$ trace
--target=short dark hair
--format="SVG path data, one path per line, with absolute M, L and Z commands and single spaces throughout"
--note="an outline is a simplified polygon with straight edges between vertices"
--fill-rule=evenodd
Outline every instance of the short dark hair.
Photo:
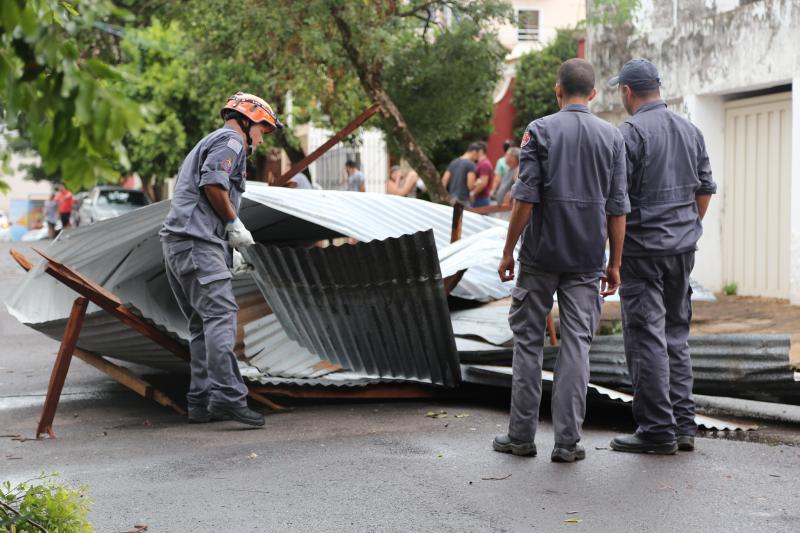
M 592 65 L 584 59 L 575 58 L 566 61 L 561 64 L 558 73 L 558 81 L 564 94 L 571 96 L 589 96 L 595 86 L 595 74 Z
M 503 152 L 505 153 L 512 145 L 512 141 L 510 140 L 506 140 L 503 144 Z
M 230 120 L 231 119 L 236 120 L 245 119 L 249 121 L 249 118 L 240 112 L 236 110 L 230 109 L 224 109 L 221 114 L 224 121 Z
M 480 142 L 474 142 L 469 145 L 467 151 L 476 151 L 484 149 L 482 143 Z
M 635 95 L 640 98 L 648 98 L 655 97 L 660 95 L 660 83 L 654 80 L 652 83 L 641 85 L 639 85 L 635 88 L 629 85 L 628 86 Z
M 350 168 L 359 169 L 359 164 L 353 160 L 347 160 L 345 164 L 345 166 Z

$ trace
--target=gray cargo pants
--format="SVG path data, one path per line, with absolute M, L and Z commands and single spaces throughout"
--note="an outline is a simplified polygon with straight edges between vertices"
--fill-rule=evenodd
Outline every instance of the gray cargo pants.
M 556 444 L 569 446 L 578 442 L 582 435 L 582 425 L 585 415 L 587 386 L 589 378 L 589 349 L 600 317 L 601 305 L 599 290 L 599 276 L 595 274 L 561 274 L 537 271 L 527 268 L 519 272 L 509 314 L 509 324 L 514 335 L 513 374 L 509 436 L 518 441 L 533 442 L 537 427 L 542 387 L 542 368 L 546 323 L 546 316 L 552 307 L 554 292 L 558 294 L 561 341 L 555 365 L 552 398 L 552 415 Z
M 626 356 L 633 386 L 633 416 L 638 425 L 637 434 L 654 441 L 673 441 L 677 435 L 695 435 L 697 427 L 694 420 L 695 406 L 692 394 L 693 378 L 688 340 L 692 312 L 689 276 L 694 265 L 694 251 L 681 254 L 657 257 L 623 257 L 620 294 Z
M 167 278 L 180 309 L 189 322 L 191 362 L 191 383 L 187 397 L 189 409 L 206 409 L 210 404 L 240 406 L 245 406 L 248 390 L 242 379 L 233 349 L 235 344 L 236 322 L 238 308 L 232 291 L 231 274 L 228 269 L 224 250 L 219 246 L 200 241 L 183 240 L 163 243 L 162 248 L 165 260 Z

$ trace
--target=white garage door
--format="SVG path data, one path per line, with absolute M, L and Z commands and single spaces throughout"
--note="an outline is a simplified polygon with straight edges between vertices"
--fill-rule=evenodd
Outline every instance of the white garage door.
M 791 92 L 732 101 L 726 105 L 724 209 L 722 232 L 723 274 L 725 282 L 736 282 L 739 294 L 745 295 L 789 298 L 790 239 L 789 234 L 790 222 L 791 106 Z

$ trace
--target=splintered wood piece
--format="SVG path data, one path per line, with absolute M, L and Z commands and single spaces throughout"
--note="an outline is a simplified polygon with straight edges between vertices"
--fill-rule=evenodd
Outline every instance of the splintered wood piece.
M 280 405 L 273 401 L 268 398 L 262 394 L 250 388 L 248 392 L 248 396 L 254 400 L 266 406 L 272 410 L 278 412 L 291 411 L 291 409 Z
M 402 399 L 425 398 L 436 398 L 446 396 L 447 392 L 428 387 L 412 385 L 372 385 L 363 388 L 353 389 L 349 388 L 329 387 L 312 388 L 308 387 L 256 386 L 251 387 L 251 392 L 276 396 L 295 398 L 326 399 Z
M 90 352 L 75 348 L 74 355 L 88 364 L 103 372 L 116 381 L 139 395 L 145 398 L 151 399 L 163 406 L 171 409 L 181 415 L 186 415 L 186 411 L 163 392 L 153 386 L 134 374 L 133 372 L 128 369 L 115 364 L 102 357 Z
M 54 418 L 75 347 L 80 334 L 89 300 L 84 297 L 79 297 L 74 302 L 54 366 L 51 374 L 44 406 L 37 430 L 36 437 L 37 439 L 46 433 L 51 438 L 55 438 L 55 434 L 52 428 Z
M 313 152 L 294 165 L 276 181 L 275 186 L 284 186 L 293 177 L 306 168 L 330 149 L 354 131 L 380 110 L 379 105 L 376 102 L 354 119 L 346 126 Z
M 29 271 L 33 268 L 33 264 L 21 253 L 16 250 L 12 249 L 8 251 L 12 257 L 25 271 Z

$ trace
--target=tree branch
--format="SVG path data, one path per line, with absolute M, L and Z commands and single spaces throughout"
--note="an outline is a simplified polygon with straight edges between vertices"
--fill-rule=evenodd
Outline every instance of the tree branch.
M 9 511 L 23 520 L 29 523 L 43 533 L 48 533 L 48 531 L 42 526 L 28 517 L 23 515 L 18 511 L 9 505 L 1 501 L 0 502 L 0 506 Z

